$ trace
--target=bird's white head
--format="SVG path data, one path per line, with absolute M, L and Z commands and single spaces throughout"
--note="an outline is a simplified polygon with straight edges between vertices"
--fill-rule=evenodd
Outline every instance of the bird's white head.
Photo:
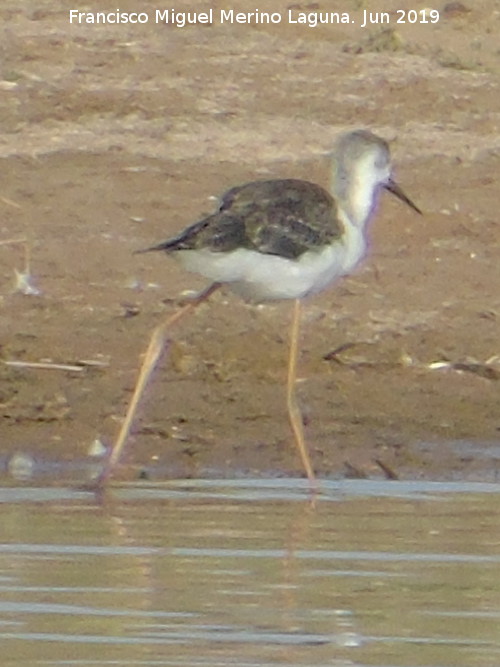
M 335 145 L 332 157 L 332 180 L 331 184 L 332 192 L 349 218 L 351 223 L 359 227 L 364 227 L 371 215 L 376 205 L 380 188 L 386 188 L 415 210 L 420 213 L 418 209 L 391 178 L 391 160 L 389 147 L 386 141 L 370 132 L 365 130 L 357 130 L 340 136 Z

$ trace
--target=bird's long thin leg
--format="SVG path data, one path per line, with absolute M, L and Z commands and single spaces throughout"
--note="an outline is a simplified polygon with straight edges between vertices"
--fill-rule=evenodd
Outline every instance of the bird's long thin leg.
M 102 471 L 96 481 L 97 486 L 103 485 L 111 475 L 121 456 L 129 435 L 137 409 L 146 387 L 162 353 L 168 343 L 167 336 L 169 329 L 211 296 L 211 294 L 220 287 L 220 283 L 213 283 L 198 295 L 183 306 L 176 312 L 155 328 L 151 336 L 131 399 L 127 409 L 126 415 L 110 454 Z
M 301 303 L 299 299 L 295 299 L 294 304 L 290 342 L 287 385 L 287 409 L 296 444 L 301 458 L 302 463 L 308 479 L 312 486 L 316 486 L 316 478 L 311 463 L 308 448 L 305 442 L 302 415 L 297 403 L 295 393 L 296 377 L 299 343 L 299 338 L 301 314 Z

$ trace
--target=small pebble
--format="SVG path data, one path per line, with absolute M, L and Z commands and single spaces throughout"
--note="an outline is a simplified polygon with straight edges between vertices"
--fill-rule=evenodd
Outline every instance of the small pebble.
M 35 466 L 35 461 L 30 455 L 20 452 L 11 456 L 8 462 L 7 467 L 8 472 L 15 480 L 26 481 L 33 477 Z

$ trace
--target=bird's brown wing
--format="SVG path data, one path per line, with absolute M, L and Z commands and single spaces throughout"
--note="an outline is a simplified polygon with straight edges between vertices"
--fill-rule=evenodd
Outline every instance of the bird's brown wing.
M 207 248 L 215 252 L 229 252 L 241 247 L 267 254 L 275 254 L 294 260 L 308 250 L 327 245 L 340 236 L 343 230 L 334 198 L 319 186 L 302 180 L 286 179 L 254 182 L 233 188 L 224 194 L 218 212 L 187 228 L 176 237 L 147 250 L 164 250 L 169 251 Z

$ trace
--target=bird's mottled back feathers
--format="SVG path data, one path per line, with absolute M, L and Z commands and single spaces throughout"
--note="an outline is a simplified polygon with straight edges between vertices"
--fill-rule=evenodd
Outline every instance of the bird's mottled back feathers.
M 318 185 L 301 180 L 286 179 L 282 180 L 257 181 L 233 188 L 223 195 L 218 212 L 189 227 L 178 236 L 150 249 L 171 251 L 180 250 L 193 250 L 206 248 L 214 252 L 229 252 L 241 247 L 262 253 L 279 255 L 289 259 L 296 259 L 308 250 L 325 246 L 341 236 L 343 228 L 338 216 L 337 206 L 331 195 Z

